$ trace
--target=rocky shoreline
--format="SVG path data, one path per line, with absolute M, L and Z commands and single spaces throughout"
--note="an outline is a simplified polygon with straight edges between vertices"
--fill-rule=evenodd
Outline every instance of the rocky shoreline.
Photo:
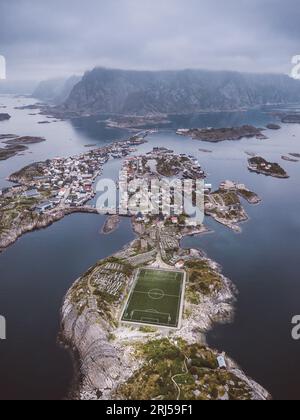
M 5 113 L 0 113 L 0 122 L 7 121 L 11 119 L 11 116 L 9 114 Z
M 9 134 L 8 135 L 0 135 L 0 142 L 6 145 L 4 148 L 0 148 L 0 160 L 6 160 L 17 155 L 19 153 L 28 150 L 27 144 L 28 145 L 40 143 L 46 141 L 43 137 L 37 137 L 25 136 L 21 137 Z
M 76 377 L 80 378 L 73 399 L 84 400 L 187 400 L 266 400 L 271 398 L 270 394 L 247 376 L 226 354 L 221 354 L 207 346 L 205 335 L 217 323 L 227 323 L 233 320 L 237 291 L 231 281 L 224 276 L 220 266 L 206 256 L 201 250 L 181 248 L 180 243 L 186 235 L 198 235 L 209 231 L 203 226 L 189 226 L 189 221 L 182 217 L 175 221 L 171 218 L 135 215 L 131 216 L 133 229 L 137 237 L 132 243 L 109 258 L 99 261 L 77 280 L 67 293 L 61 311 L 61 334 L 65 343 L 78 358 Z M 121 321 L 127 298 L 135 281 L 135 273 L 142 267 L 164 270 L 184 269 L 188 279 L 185 290 L 183 318 L 178 328 L 125 324 Z M 226 181 L 221 186 L 215 198 L 217 209 L 225 207 L 233 226 L 243 220 L 244 212 L 238 198 L 238 190 L 249 203 L 256 204 L 261 200 L 244 186 Z M 140 173 L 144 180 L 152 170 L 146 166 L 136 165 L 131 159 L 129 164 L 124 164 L 134 178 Z M 175 378 L 185 376 L 186 380 L 179 383 Z M 233 214 L 237 214 L 236 220 L 232 220 Z M 220 369 L 220 359 L 224 365 Z
M 114 143 L 108 146 L 90 151 L 72 159 L 70 158 L 49 160 L 32 164 L 9 176 L 9 180 L 17 185 L 0 191 L 0 253 L 19 239 L 23 234 L 47 227 L 69 214 L 78 213 L 98 213 L 95 207 L 85 204 L 96 195 L 92 187 L 101 173 L 103 165 L 111 158 L 121 158 L 136 150 L 132 148 L 146 142 L 145 138 L 149 132 L 144 132 L 141 138 L 135 136 L 128 140 Z M 80 190 L 80 201 L 75 194 L 71 195 L 72 185 L 72 178 L 70 178 L 70 170 L 65 168 L 73 164 L 78 173 L 73 172 L 74 188 Z M 13 141 L 20 141 L 12 135 L 2 135 L 2 140 Z M 21 141 L 29 143 L 36 141 L 41 138 L 23 137 Z M 75 203 L 69 200 L 70 195 L 75 198 Z M 79 168 L 82 163 L 82 173 Z
M 282 118 L 282 123 L 289 124 L 300 124 L 300 114 L 298 113 L 296 114 L 284 115 Z
M 138 237 L 124 249 L 107 259 L 99 261 L 77 280 L 66 295 L 61 312 L 61 338 L 77 360 L 76 367 L 77 389 L 72 399 L 103 400 L 126 399 L 242 399 L 263 400 L 271 398 L 268 392 L 247 377 L 230 358 L 211 349 L 206 345 L 205 334 L 217 323 L 230 322 L 234 316 L 234 305 L 237 293 L 231 281 L 223 276 L 220 267 L 198 250 L 180 248 L 180 242 L 184 236 L 207 233 L 206 227 L 189 225 L 187 216 L 166 218 L 131 216 L 133 229 Z M 75 206 L 66 205 L 67 189 L 57 208 L 38 212 L 37 205 L 53 192 L 39 187 L 48 179 L 53 163 L 59 172 L 66 167 L 64 160 L 54 160 L 31 165 L 12 175 L 9 180 L 20 183 L 1 194 L 2 226 L 0 245 L 0 252 L 13 243 L 24 233 L 44 228 L 68 215 L 79 212 L 97 213 L 96 208 L 87 205 Z M 133 284 L 136 271 L 140 266 L 171 270 L 183 267 L 190 277 L 186 287 L 183 321 L 180 328 L 171 330 L 158 327 L 127 327 L 120 322 L 124 302 Z M 227 180 L 215 198 L 217 211 L 223 208 L 233 226 L 243 220 L 243 209 L 237 197 L 236 189 L 243 191 L 244 197 L 250 202 L 255 201 L 255 194 Z M 84 162 L 84 168 L 93 167 L 93 173 L 87 175 L 92 182 L 101 170 L 94 165 L 100 155 L 103 162 L 116 155 L 143 141 L 135 138 L 128 142 L 120 143 L 82 155 L 77 159 Z M 153 156 L 163 155 L 165 161 L 180 166 L 183 158 L 185 162 L 185 172 L 190 165 L 195 179 L 205 176 L 201 168 L 186 158 L 175 156 L 170 151 L 159 149 L 153 151 Z M 128 159 L 124 164 L 135 179 L 137 175 L 143 179 L 154 176 L 146 160 L 137 157 Z M 117 228 L 120 220 L 119 215 L 107 219 L 102 231 L 108 234 Z M 162 357 L 157 359 L 156 373 L 147 358 L 152 351 L 158 356 L 163 348 Z M 189 380 L 179 386 L 174 378 L 182 375 L 184 369 Z M 220 356 L 226 366 L 225 371 L 218 366 Z M 75 162 L 69 157 L 68 163 L 71 167 Z M 171 176 L 172 171 L 166 171 L 165 177 Z M 189 363 L 184 359 L 190 354 Z M 42 198 L 34 198 L 41 193 Z
M 252 205 L 257 205 L 263 200 L 255 193 L 249 190 L 244 184 L 239 184 L 228 180 L 221 183 L 219 190 L 216 191 L 206 196 L 205 207 L 205 213 L 219 223 L 238 233 L 242 230 L 240 226 L 241 222 L 246 222 L 249 218 L 241 202 L 240 198 L 242 198 Z
M 25 224 L 20 225 L 11 229 L 7 235 L 1 235 L 0 240 L 0 253 L 6 250 L 10 246 L 12 245 L 25 234 L 38 230 L 44 229 L 61 220 L 65 217 L 69 215 L 77 213 L 98 214 L 97 210 L 91 207 L 84 206 L 80 208 L 62 209 L 45 214 L 41 217 Z

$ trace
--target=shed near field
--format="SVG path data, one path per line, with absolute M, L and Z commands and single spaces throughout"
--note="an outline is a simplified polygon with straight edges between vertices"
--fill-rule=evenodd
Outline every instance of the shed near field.
M 224 356 L 219 356 L 217 359 L 218 364 L 219 368 L 219 369 L 223 369 L 227 370 L 227 366 Z

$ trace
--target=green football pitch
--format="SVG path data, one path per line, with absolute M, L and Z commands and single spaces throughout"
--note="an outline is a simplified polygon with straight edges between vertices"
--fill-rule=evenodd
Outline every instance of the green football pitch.
M 176 271 L 155 270 L 147 269 L 140 269 L 137 275 L 136 281 L 123 314 L 122 321 L 136 323 L 171 327 L 173 328 L 178 327 L 179 321 L 184 281 L 184 273 Z

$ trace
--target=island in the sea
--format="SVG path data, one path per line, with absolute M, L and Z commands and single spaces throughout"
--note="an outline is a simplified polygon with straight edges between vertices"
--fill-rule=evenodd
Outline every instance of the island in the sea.
M 10 119 L 11 117 L 9 114 L 5 113 L 0 113 L 0 122 L 2 121 L 6 121 Z
M 116 230 L 117 230 L 121 221 L 119 215 L 110 215 L 112 216 L 108 216 L 102 228 L 101 233 L 107 235 L 112 233 Z
M 191 137 L 196 140 L 199 140 L 207 142 L 216 143 L 228 140 L 235 141 L 241 140 L 244 138 L 251 138 L 264 139 L 268 138 L 263 134 L 264 129 L 255 127 L 250 125 L 243 125 L 245 126 L 226 128 L 203 128 L 185 129 L 181 129 L 177 130 L 177 134 L 183 136 Z
M 102 172 L 103 165 L 111 158 L 120 159 L 135 151 L 136 146 L 146 142 L 147 132 L 143 132 L 127 140 L 117 142 L 105 147 L 93 150 L 78 156 L 67 158 L 60 158 L 32 164 L 11 175 L 8 179 L 16 185 L 0 190 L 0 252 L 9 246 L 25 233 L 46 227 L 67 215 L 76 212 L 97 213 L 96 208 L 85 204 L 95 196 L 93 185 L 97 178 Z M 32 138 L 25 137 L 24 142 L 31 142 Z M 20 147 L 27 149 L 23 144 L 9 147 Z
M 258 156 L 251 158 L 248 161 L 248 169 L 252 172 L 254 172 L 268 176 L 271 176 L 275 178 L 281 178 L 285 179 L 290 177 L 289 176 L 285 170 L 277 163 L 272 163 L 267 161 L 263 158 Z
M 132 227 L 137 236 L 134 241 L 111 257 L 99 261 L 77 280 L 67 294 L 62 310 L 62 336 L 65 342 L 75 353 L 78 358 L 76 365 L 79 380 L 71 396 L 76 399 L 88 400 L 265 400 L 270 398 L 269 393 L 252 380 L 225 354 L 209 348 L 206 343 L 205 334 L 216 322 L 230 322 L 233 316 L 236 291 L 231 281 L 223 275 L 219 266 L 198 249 L 181 249 L 180 242 L 184 236 L 208 232 L 205 227 L 196 223 L 186 215 L 146 214 L 139 212 L 130 212 Z M 156 148 L 145 155 L 131 157 L 125 160 L 120 178 L 128 183 L 133 180 L 152 181 L 156 177 L 161 181 L 175 175 L 184 182 L 184 167 L 194 180 L 203 179 L 204 172 L 197 160 L 185 155 L 177 155 L 165 148 Z M 230 220 L 234 223 L 240 222 L 241 205 L 236 195 L 240 195 L 253 204 L 260 201 L 256 194 L 249 191 L 244 185 L 225 181 L 214 195 L 208 187 L 204 195 L 214 202 L 216 208 L 225 207 L 227 214 L 225 224 Z M 161 160 L 166 162 L 167 168 L 162 171 Z M 162 194 L 158 200 L 162 203 L 164 199 Z M 156 199 L 149 193 L 151 202 Z

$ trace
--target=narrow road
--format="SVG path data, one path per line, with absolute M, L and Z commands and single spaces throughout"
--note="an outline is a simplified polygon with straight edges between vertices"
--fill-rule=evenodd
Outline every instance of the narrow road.
M 180 400 L 181 390 L 179 386 L 175 380 L 175 378 L 185 375 L 189 373 L 189 370 L 188 370 L 186 362 L 187 358 L 186 358 L 184 362 L 184 366 L 186 370 L 186 372 L 181 374 L 174 375 L 171 379 L 178 391 L 177 401 L 179 401 Z
M 187 365 L 187 361 L 188 359 L 186 355 L 184 354 L 185 359 L 184 362 L 185 373 L 177 374 L 172 377 L 171 378 L 172 381 L 175 386 L 175 387 L 178 391 L 177 401 L 181 400 L 180 399 L 181 394 L 181 390 L 175 379 L 181 376 L 188 374 L 189 372 Z M 174 342 L 173 344 L 169 338 L 170 345 L 174 345 Z M 182 351 L 177 345 L 176 347 L 182 352 Z

